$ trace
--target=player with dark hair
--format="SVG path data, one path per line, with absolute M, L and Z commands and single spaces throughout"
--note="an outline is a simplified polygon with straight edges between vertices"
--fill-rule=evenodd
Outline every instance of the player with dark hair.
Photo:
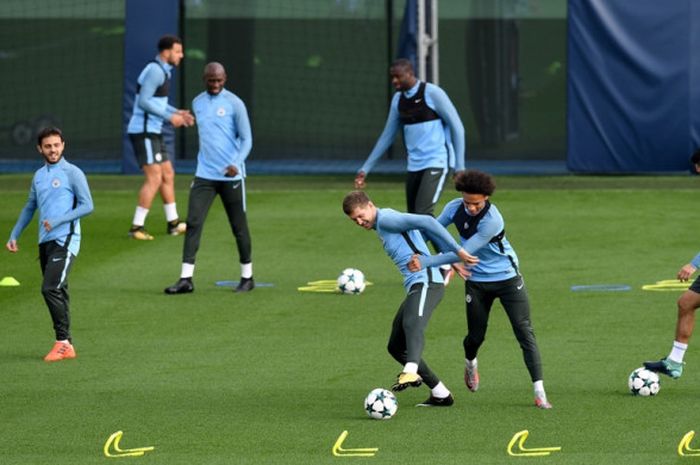
M 460 236 L 462 248 L 479 258 L 479 263 L 469 270 L 470 276 L 465 275 L 464 270 L 460 273 L 465 279 L 465 295 L 468 332 L 463 342 L 465 357 L 465 384 L 472 393 L 478 389 L 480 380 L 477 368 L 477 352 L 484 341 L 490 312 L 495 300 L 499 299 L 504 308 L 523 353 L 524 360 L 533 384 L 536 407 L 544 409 L 552 408 L 545 394 L 540 355 L 530 318 L 529 300 L 523 277 L 520 273 L 517 255 L 505 236 L 504 221 L 498 209 L 488 200 L 496 188 L 491 175 L 475 170 L 458 173 L 455 179 L 455 188 L 463 195 L 447 203 L 437 221 L 444 226 L 454 224 Z M 434 256 L 414 255 L 408 268 L 415 271 L 427 267 L 456 262 L 460 259 L 452 253 Z
M 41 291 L 52 318 L 56 341 L 52 349 L 43 359 L 48 362 L 76 358 L 76 353 L 71 338 L 69 299 L 67 278 L 80 249 L 81 235 L 80 218 L 87 215 L 93 211 L 93 203 L 85 175 L 79 168 L 64 159 L 65 140 L 60 129 L 52 127 L 41 130 L 37 138 L 37 148 L 45 160 L 44 166 L 35 172 L 30 189 L 29 197 L 10 235 L 6 248 L 13 253 L 19 252 L 17 241 L 38 208 L 39 212 L 39 257 L 43 280 Z
M 411 62 L 406 59 L 397 59 L 390 67 L 391 82 L 397 91 L 392 98 L 388 115 L 384 129 L 367 159 L 356 175 L 354 188 L 361 189 L 365 188 L 367 175 L 393 142 L 399 129 L 403 128 L 403 135 L 408 158 L 407 163 L 407 175 L 405 184 L 408 213 L 432 214 L 442 190 L 449 170 L 454 169 L 458 172 L 464 170 L 465 162 L 465 138 L 464 127 L 454 106 L 445 92 L 436 85 L 417 80 Z
M 418 386 L 424 381 L 431 390 L 430 398 L 418 406 L 451 406 L 454 401 L 450 392 L 431 370 L 422 358 L 424 343 L 424 333 L 433 312 L 444 295 L 443 278 L 438 269 L 428 268 L 419 272 L 410 272 L 407 266 L 413 254 L 430 254 L 422 235 L 428 236 L 442 251 L 452 252 L 461 259 L 472 264 L 479 260 L 462 250 L 449 233 L 431 216 L 401 213 L 389 208 L 378 209 L 363 191 L 355 191 L 347 194 L 343 201 L 343 211 L 357 225 L 367 230 L 375 230 L 380 238 L 387 254 L 402 273 L 407 294 L 394 319 L 388 345 L 388 350 L 394 359 L 402 364 L 403 368 L 392 388 L 396 391 L 400 391 L 410 386 Z
M 168 234 L 174 235 L 184 234 L 187 225 L 179 220 L 175 199 L 174 179 L 175 173 L 162 134 L 162 127 L 165 121 L 169 121 L 174 127 L 186 127 L 194 125 L 194 118 L 188 110 L 177 109 L 168 104 L 168 96 L 172 69 L 178 65 L 184 56 L 182 42 L 177 36 L 167 35 L 160 38 L 158 45 L 158 54 L 143 70 L 138 77 L 133 112 L 127 130 L 132 143 L 137 161 L 146 178 L 139 192 L 138 204 L 135 211 L 129 236 L 138 240 L 152 240 L 153 236 L 145 230 L 145 221 L 156 193 L 160 193 L 163 203 L 167 224 L 166 229 Z
M 212 62 L 205 66 L 203 76 L 206 90 L 195 97 L 192 106 L 198 121 L 199 141 L 198 161 L 194 180 L 191 186 L 181 272 L 180 279 L 173 285 L 165 289 L 166 294 L 190 293 L 195 289 L 192 280 L 194 270 L 196 253 L 198 249 L 205 219 L 215 197 L 220 196 L 238 247 L 241 276 L 236 292 L 250 292 L 255 286 L 253 276 L 251 250 L 251 240 L 247 222 L 245 180 L 245 162 L 252 148 L 252 133 L 245 104 L 238 96 L 224 88 L 227 76 L 223 64 Z

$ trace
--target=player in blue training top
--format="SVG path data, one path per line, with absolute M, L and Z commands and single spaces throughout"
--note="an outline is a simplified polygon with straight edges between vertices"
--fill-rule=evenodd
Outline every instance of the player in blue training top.
M 505 236 L 504 221 L 500 211 L 488 200 L 496 188 L 491 175 L 475 170 L 470 170 L 458 174 L 455 179 L 456 190 L 462 193 L 461 197 L 448 202 L 437 221 L 444 226 L 454 224 L 460 236 L 463 249 L 479 258 L 479 263 L 469 270 L 469 277 L 462 268 L 459 273 L 465 278 L 465 296 L 468 333 L 463 342 L 466 362 L 464 379 L 469 390 L 473 392 L 479 388 L 479 376 L 477 368 L 477 352 L 484 341 L 490 312 L 495 299 L 499 299 L 508 317 L 515 335 L 521 347 L 525 363 L 533 383 L 536 407 L 547 409 L 551 408 L 545 393 L 540 355 L 530 318 L 529 300 L 523 278 L 520 274 L 517 255 Z M 435 266 L 447 263 L 458 262 L 459 258 L 452 253 L 434 256 L 414 256 L 409 267 L 415 271 L 427 266 Z
M 41 130 L 37 138 L 37 148 L 45 160 L 45 165 L 35 172 L 27 201 L 11 233 L 5 248 L 15 254 L 19 249 L 17 242 L 21 234 L 28 225 L 37 209 L 39 210 L 39 258 L 43 276 L 42 293 L 51 315 L 56 341 L 52 349 L 44 358 L 47 363 L 76 357 L 76 352 L 72 344 L 67 277 L 80 248 L 81 235 L 80 218 L 87 215 L 93 211 L 93 203 L 85 175 L 79 168 L 65 160 L 62 156 L 66 144 L 59 128 L 51 127 Z
M 407 176 L 405 186 L 408 213 L 432 214 L 442 190 L 449 170 L 462 171 L 465 167 L 465 131 L 456 109 L 445 92 L 436 85 L 419 81 L 415 76 L 411 62 L 406 59 L 398 59 L 392 63 L 390 70 L 392 84 L 397 91 L 392 99 L 388 116 L 384 129 L 367 159 L 358 172 L 355 181 L 355 189 L 364 189 L 366 176 L 393 142 L 399 129 L 403 127 L 403 135 L 408 158 L 407 167 Z
M 444 294 L 443 277 L 437 268 L 429 268 L 416 272 L 410 271 L 407 266 L 414 254 L 430 255 L 422 234 L 426 234 L 441 251 L 454 253 L 467 263 L 474 264 L 479 260 L 464 251 L 437 221 L 431 216 L 401 213 L 389 208 L 378 209 L 363 191 L 355 191 L 348 194 L 343 201 L 343 211 L 353 222 L 367 230 L 375 229 L 387 254 L 402 273 L 407 296 L 399 308 L 392 325 L 392 329 L 388 344 L 388 351 L 403 367 L 392 389 L 399 391 L 425 382 L 431 390 L 430 398 L 418 406 L 451 406 L 454 401 L 450 392 L 431 370 L 422 358 L 424 343 L 424 332 L 431 316 Z
M 199 142 L 198 162 L 194 180 L 191 186 L 180 279 L 173 285 L 165 289 L 166 294 L 190 293 L 194 290 L 192 279 L 194 271 L 196 253 L 199 247 L 204 222 L 214 198 L 219 195 L 221 199 L 237 244 L 241 269 L 241 279 L 235 291 L 244 292 L 252 290 L 254 286 L 251 251 L 251 240 L 246 216 L 245 162 L 252 148 L 252 133 L 245 104 L 238 96 L 224 88 L 227 76 L 224 68 L 220 63 L 212 62 L 205 65 L 203 79 L 207 90 L 194 98 L 193 109 L 198 122 Z
M 138 204 L 135 211 L 129 236 L 138 240 L 152 240 L 153 236 L 145 230 L 145 221 L 155 195 L 160 192 L 167 222 L 166 230 L 169 235 L 183 234 L 186 228 L 185 223 L 179 220 L 175 199 L 174 179 L 175 173 L 162 134 L 162 127 L 165 121 L 169 121 L 175 127 L 186 127 L 194 125 L 194 116 L 187 110 L 178 110 L 167 103 L 172 69 L 179 64 L 184 55 L 182 43 L 178 37 L 167 35 L 160 38 L 158 45 L 158 54 L 155 59 L 149 62 L 138 77 L 133 111 L 127 130 L 132 143 L 137 161 L 146 178 L 139 192 Z

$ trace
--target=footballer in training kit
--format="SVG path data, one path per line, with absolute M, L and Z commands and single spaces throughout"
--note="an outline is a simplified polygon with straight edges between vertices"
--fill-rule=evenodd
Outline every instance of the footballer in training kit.
M 451 393 L 432 371 L 422 357 L 425 340 L 424 333 L 433 312 L 444 295 L 443 277 L 438 268 L 429 267 L 419 272 L 411 272 L 407 266 L 413 254 L 430 254 L 422 234 L 426 234 L 443 252 L 453 252 L 464 260 L 477 261 L 463 250 L 450 235 L 432 216 L 401 213 L 388 208 L 378 209 L 361 190 L 347 194 L 343 202 L 343 211 L 353 222 L 367 230 L 375 230 L 380 239 L 387 254 L 397 267 L 403 276 L 403 284 L 407 292 L 407 296 L 399 308 L 394 319 L 388 345 L 388 349 L 393 358 L 404 367 L 392 389 L 399 391 L 425 382 L 431 390 L 431 397 L 420 406 L 450 406 L 454 402 Z
M 465 357 L 465 383 L 471 392 L 478 390 L 480 380 L 477 368 L 477 353 L 485 338 L 490 311 L 495 300 L 499 299 L 508 317 L 515 335 L 520 345 L 525 363 L 533 384 L 536 406 L 545 409 L 551 408 L 544 390 L 541 359 L 530 317 L 530 306 L 524 280 L 519 271 L 517 255 L 506 238 L 504 220 L 496 206 L 490 203 L 489 198 L 496 188 L 490 175 L 476 170 L 470 170 L 456 174 L 455 187 L 463 196 L 447 203 L 437 220 L 443 226 L 454 224 L 459 234 L 463 249 L 479 258 L 479 263 L 469 270 L 470 276 L 465 282 L 465 295 L 468 332 L 463 342 Z M 414 257 L 420 264 L 412 269 L 428 266 L 435 266 L 460 261 L 454 253 L 443 255 Z
M 52 318 L 56 341 L 52 349 L 44 358 L 48 363 L 76 357 L 70 330 L 70 304 L 67 279 L 73 263 L 79 252 L 81 239 L 80 218 L 87 215 L 93 211 L 93 202 L 85 175 L 79 168 L 65 160 L 62 155 L 66 144 L 59 128 L 46 128 L 40 132 L 37 138 L 38 149 L 45 159 L 45 165 L 35 172 L 27 201 L 11 233 L 6 248 L 15 254 L 19 249 L 17 241 L 38 209 L 39 256 L 43 279 L 41 291 Z

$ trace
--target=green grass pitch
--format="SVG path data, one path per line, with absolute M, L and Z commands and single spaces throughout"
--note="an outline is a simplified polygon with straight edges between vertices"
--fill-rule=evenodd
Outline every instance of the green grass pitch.
M 36 242 L 36 217 L 20 240 L 20 254 L 1 253 L 0 276 L 14 276 L 21 287 L 0 287 L 1 349 L 0 356 L 0 464 L 80 465 L 107 463 L 101 448 L 112 432 L 123 430 L 122 448 L 155 446 L 155 451 L 118 463 L 159 464 L 468 464 L 540 463 L 559 464 L 667 464 L 694 460 L 677 457 L 676 446 L 687 431 L 700 429 L 700 373 L 699 350 L 692 340 L 683 377 L 676 382 L 664 377 L 658 397 L 637 399 L 627 392 L 627 375 L 643 361 L 667 355 L 673 338 L 677 292 L 643 292 L 640 286 L 671 278 L 699 250 L 696 215 L 699 180 L 686 177 L 496 177 L 498 189 L 492 199 L 505 216 L 508 236 L 517 251 L 531 297 L 532 316 L 543 359 L 546 385 L 554 410 L 542 412 L 533 406 L 531 385 L 516 342 L 500 306 L 494 308 L 486 341 L 479 355 L 482 384 L 477 394 L 464 388 L 461 341 L 466 327 L 461 283 L 451 284 L 428 329 L 425 357 L 455 395 L 456 404 L 450 409 L 419 409 L 412 406 L 428 396 L 426 387 L 399 392 L 399 413 L 389 421 L 371 421 L 362 410 L 363 397 L 374 387 L 389 387 L 400 369 L 385 350 L 391 320 L 404 295 L 400 276 L 382 250 L 377 236 L 353 225 L 342 213 L 340 201 L 351 186 L 351 177 L 251 177 L 247 184 L 256 280 L 275 284 L 241 296 L 214 283 L 240 277 L 235 246 L 218 200 L 209 215 L 197 261 L 194 295 L 165 296 L 162 289 L 178 278 L 183 238 L 166 236 L 161 203 L 155 203 L 147 225 L 157 239 L 139 243 L 126 238 L 140 177 L 88 176 L 97 209 L 83 221 L 84 243 L 70 278 L 76 360 L 47 365 L 41 360 L 52 344 L 51 322 L 39 292 L 40 278 Z M 335 278 L 344 267 L 359 267 L 374 284 L 358 297 L 297 292 L 307 281 Z M 0 225 L 6 238 L 27 196 L 30 175 L 1 176 L 3 196 Z M 404 209 L 401 179 L 372 177 L 368 191 L 378 205 Z M 523 428 L 531 432 L 525 447 L 562 446 L 562 450 L 544 458 L 513 458 L 505 452 L 510 438 Z M 343 430 L 350 432 L 343 448 L 380 448 L 373 458 L 332 457 L 331 448 Z M 628 284 L 629 292 L 571 292 L 571 285 Z M 180 213 L 186 215 L 188 175 L 177 180 Z M 453 190 L 445 191 L 440 206 L 453 197 Z

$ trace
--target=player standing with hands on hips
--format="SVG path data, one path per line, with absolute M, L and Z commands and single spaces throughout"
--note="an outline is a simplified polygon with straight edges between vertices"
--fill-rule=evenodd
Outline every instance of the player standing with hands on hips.
M 138 204 L 135 211 L 129 236 L 138 240 L 152 240 L 153 236 L 145 230 L 145 221 L 156 193 L 160 192 L 167 222 L 166 230 L 169 235 L 179 235 L 185 232 L 186 224 L 180 221 L 176 208 L 174 182 L 175 172 L 167 151 L 162 132 L 162 127 L 165 121 L 169 121 L 174 127 L 188 127 L 194 125 L 194 116 L 187 110 L 177 109 L 168 104 L 168 96 L 172 69 L 178 65 L 184 56 L 182 42 L 177 36 L 167 35 L 160 38 L 158 45 L 158 54 L 155 59 L 149 62 L 138 77 L 133 112 L 127 129 L 138 163 L 145 175 L 145 180 L 139 192 Z
M 462 260 L 470 264 L 478 263 L 478 259 L 468 253 L 458 245 L 449 233 L 432 216 L 402 213 L 388 208 L 378 209 L 363 191 L 355 191 L 347 194 L 343 201 L 343 212 L 357 225 L 367 230 L 375 230 L 380 239 L 387 254 L 398 268 L 404 278 L 403 283 L 408 294 L 399 308 L 393 321 L 391 333 L 388 344 L 388 350 L 394 359 L 404 366 L 392 389 L 399 392 L 410 386 L 416 387 L 425 382 L 431 390 L 430 398 L 417 406 L 451 406 L 454 402 L 451 393 L 432 371 L 422 357 L 425 340 L 424 334 L 431 316 L 444 294 L 443 276 L 436 267 L 413 273 L 407 267 L 413 254 L 430 254 L 423 236 L 428 236 L 442 252 L 452 252 Z
M 392 98 L 388 115 L 384 129 L 367 159 L 356 175 L 355 182 L 355 189 L 365 189 L 367 175 L 394 140 L 399 128 L 403 128 L 403 135 L 408 158 L 405 188 L 408 213 L 427 214 L 431 215 L 442 191 L 449 170 L 462 171 L 465 166 L 465 131 L 456 109 L 445 92 L 438 86 L 420 81 L 415 77 L 413 67 L 408 59 L 397 59 L 390 66 L 391 83 L 397 91 Z
M 245 292 L 253 290 L 255 286 L 253 277 L 250 235 L 247 220 L 245 182 L 246 173 L 245 162 L 252 148 L 252 133 L 245 104 L 238 96 L 224 88 L 227 76 L 224 68 L 220 63 L 212 62 L 205 65 L 203 77 L 206 90 L 193 99 L 193 109 L 198 120 L 199 143 L 198 161 L 194 180 L 191 186 L 180 279 L 173 285 L 165 289 L 166 294 L 190 293 L 194 290 L 192 279 L 197 251 L 199 247 L 204 222 L 215 196 L 220 196 L 237 244 L 241 271 L 241 278 L 235 292 Z
M 85 175 L 80 169 L 63 158 L 65 143 L 62 133 L 59 128 L 51 127 L 41 130 L 37 138 L 37 148 L 45 160 L 44 166 L 35 172 L 27 201 L 11 233 L 6 248 L 13 253 L 20 251 L 17 242 L 21 234 L 28 225 L 37 209 L 39 210 L 39 256 L 43 279 L 41 291 L 52 318 L 56 341 L 52 349 L 44 358 L 48 363 L 77 357 L 72 344 L 68 287 L 67 278 L 80 249 L 81 235 L 80 219 L 93 211 L 93 203 Z
M 480 380 L 477 368 L 477 353 L 485 338 L 490 311 L 495 300 L 499 299 L 508 317 L 514 333 L 519 343 L 533 385 L 536 407 L 543 409 L 551 409 L 544 388 L 540 354 L 531 322 L 529 300 L 523 277 L 520 273 L 517 255 L 505 235 L 505 224 L 501 212 L 488 200 L 496 188 L 491 176 L 475 169 L 456 174 L 454 187 L 463 195 L 447 203 L 437 220 L 443 226 L 454 224 L 460 236 L 462 249 L 479 258 L 479 263 L 469 270 L 468 277 L 462 269 L 460 273 L 465 279 L 465 295 L 468 332 L 463 342 L 466 363 L 464 378 L 467 388 L 474 393 L 478 389 Z M 408 268 L 415 271 L 425 267 L 457 262 L 461 259 L 452 253 L 434 256 L 414 256 Z

